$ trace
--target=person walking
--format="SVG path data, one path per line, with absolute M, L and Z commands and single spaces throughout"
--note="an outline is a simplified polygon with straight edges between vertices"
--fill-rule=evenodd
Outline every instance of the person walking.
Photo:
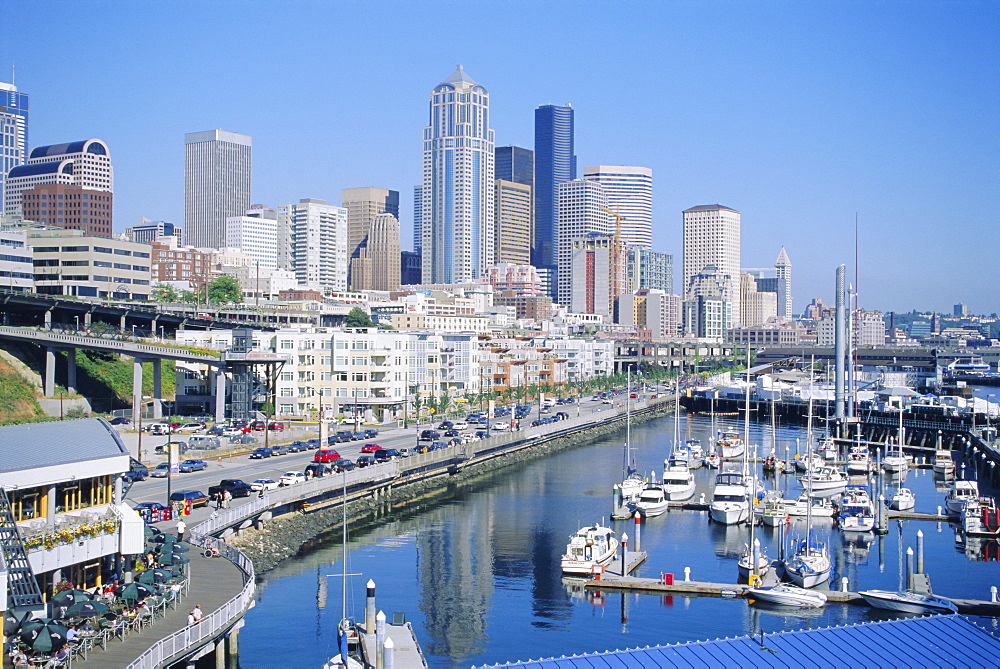
M 192 614 L 195 618 L 197 622 L 201 622 L 204 616 L 199 603 L 192 612 Z
M 183 519 L 179 519 L 176 528 L 179 542 L 183 542 L 186 529 L 186 525 Z
M 231 492 L 228 490 L 223 491 L 224 508 L 228 509 L 233 498 Z

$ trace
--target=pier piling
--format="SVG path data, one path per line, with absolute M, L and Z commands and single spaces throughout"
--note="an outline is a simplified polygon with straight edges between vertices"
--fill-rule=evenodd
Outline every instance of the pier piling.
M 917 530 L 916 543 L 917 548 L 916 553 L 916 573 L 920 574 L 924 574 L 924 536 L 922 530 Z
M 913 590 L 914 585 L 914 570 L 913 572 L 914 553 L 912 547 L 908 547 L 906 551 L 906 557 L 905 568 L 907 589 Z
M 691 568 L 689 567 L 685 567 L 684 570 L 684 580 L 686 581 L 690 581 Z

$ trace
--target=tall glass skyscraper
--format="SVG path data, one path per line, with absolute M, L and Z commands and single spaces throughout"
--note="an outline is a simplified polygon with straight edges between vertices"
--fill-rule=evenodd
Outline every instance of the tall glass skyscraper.
M 460 65 L 453 73 L 433 89 L 430 95 L 430 125 L 423 129 L 423 184 L 421 190 L 420 221 L 423 283 L 446 283 L 470 281 L 479 277 L 494 260 L 494 186 L 495 174 L 494 133 L 489 124 L 489 93 L 472 79 Z
M 184 235 L 187 244 L 200 248 L 221 248 L 225 245 L 226 218 L 244 215 L 251 205 L 252 140 L 250 136 L 221 130 L 211 130 L 185 134 L 185 186 Z
M 29 95 L 19 92 L 14 84 L 0 82 L 0 213 L 4 212 L 3 193 L 5 179 L 10 170 L 25 163 L 27 158 L 29 135 Z
M 532 265 L 555 273 L 557 265 L 557 209 L 558 205 L 557 184 L 576 179 L 576 157 L 574 153 L 574 109 L 570 106 L 542 105 L 535 110 L 535 224 L 532 251 Z M 552 281 L 553 287 L 558 281 Z
M 508 181 L 530 186 L 534 186 L 534 152 L 525 148 L 514 146 L 497 147 L 495 151 L 496 161 L 496 179 Z

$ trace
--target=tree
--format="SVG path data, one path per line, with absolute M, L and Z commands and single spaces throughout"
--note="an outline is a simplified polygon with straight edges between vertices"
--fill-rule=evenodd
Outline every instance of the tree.
M 197 296 L 194 291 L 184 290 L 185 291 L 180 291 L 177 297 L 177 301 L 183 303 L 193 303 L 197 301 Z
M 369 314 L 359 307 L 355 307 L 346 315 L 344 323 L 345 327 L 358 328 L 374 327 Z
M 164 283 L 154 285 L 151 291 L 151 296 L 154 301 L 163 302 L 178 302 L 178 292 L 172 285 Z
M 222 304 L 243 302 L 243 294 L 237 279 L 233 276 L 224 274 L 219 276 L 208 285 L 207 298 L 209 302 Z

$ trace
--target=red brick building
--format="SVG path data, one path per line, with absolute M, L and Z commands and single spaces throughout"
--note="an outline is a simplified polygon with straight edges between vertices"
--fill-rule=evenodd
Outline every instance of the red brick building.
M 82 230 L 87 236 L 112 237 L 113 203 L 113 192 L 94 190 L 75 185 L 54 183 L 52 184 L 41 184 L 22 192 L 22 212 L 25 219 L 66 229 Z

